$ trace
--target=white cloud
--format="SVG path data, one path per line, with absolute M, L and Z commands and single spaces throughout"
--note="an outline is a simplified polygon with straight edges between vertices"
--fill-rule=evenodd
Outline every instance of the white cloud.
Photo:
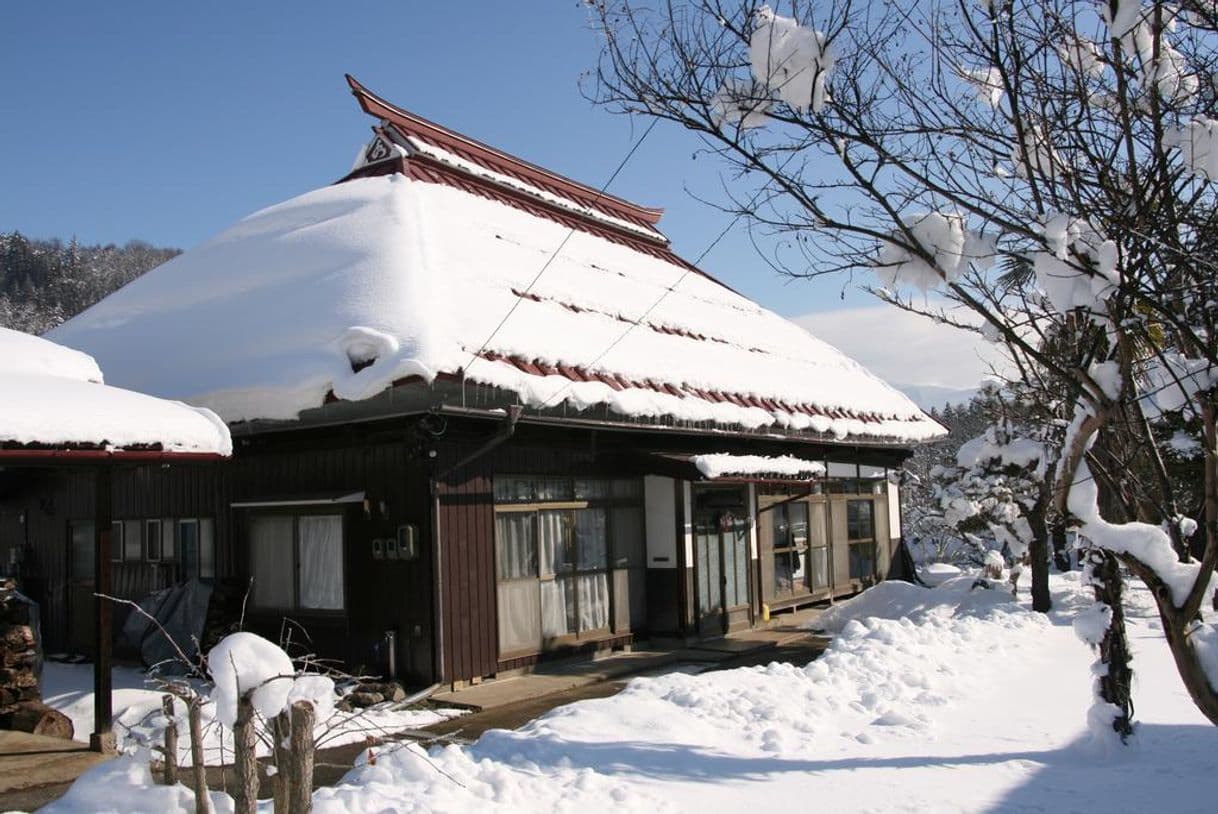
M 1005 364 L 997 346 L 983 340 L 979 335 L 934 322 L 927 318 L 882 304 L 813 313 L 791 318 L 795 322 L 821 339 L 835 346 L 889 383 L 909 392 L 967 391 L 975 389 L 994 365 L 1003 368 Z

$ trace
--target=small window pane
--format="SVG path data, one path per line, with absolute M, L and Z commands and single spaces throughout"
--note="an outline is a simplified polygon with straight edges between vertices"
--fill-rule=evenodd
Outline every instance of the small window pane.
M 574 581 L 566 577 L 540 582 L 541 610 L 541 624 L 543 640 L 576 633 L 577 625 L 575 610 L 575 594 Z
M 177 549 L 175 544 L 176 540 L 175 527 L 174 520 L 169 518 L 161 518 L 161 525 L 162 553 L 162 559 L 169 560 L 175 559 Z
M 255 515 L 250 518 L 251 575 L 253 579 L 252 599 L 255 606 L 277 608 L 289 608 L 293 606 L 293 587 L 294 575 L 293 548 L 294 518 L 284 515 Z
M 541 644 L 540 620 L 541 616 L 539 583 L 535 580 L 519 580 L 498 584 L 497 593 L 500 653 L 537 649 Z
M 873 576 L 875 569 L 875 543 L 851 543 L 849 547 L 849 571 L 851 579 L 865 579 Z
M 539 479 L 536 483 L 536 490 L 535 499 L 540 502 L 545 501 L 569 501 L 573 499 L 573 482 L 567 479 Z
M 94 574 L 95 539 L 93 523 L 73 523 L 70 530 L 71 538 L 70 574 L 72 579 L 79 580 L 93 580 Z
M 162 536 L 161 521 L 158 519 L 151 519 L 146 521 L 145 526 L 145 545 L 146 559 L 150 562 L 159 562 L 162 558 Z
M 338 515 L 305 515 L 298 519 L 299 547 L 299 607 L 312 609 L 341 610 L 344 606 L 342 517 Z
M 500 579 L 516 579 L 537 576 L 537 557 L 532 513 L 499 513 L 496 517 L 496 532 L 498 571 Z
M 811 589 L 816 590 L 827 588 L 829 584 L 828 579 L 828 548 L 824 546 L 810 548 L 808 553 L 809 579 L 809 585 Z
M 609 582 L 607 573 L 598 573 L 575 577 L 576 588 L 578 595 L 578 631 L 583 632 L 609 628 Z
M 847 508 L 847 528 L 849 540 L 869 540 L 874 538 L 874 528 L 873 503 L 869 500 L 848 501 Z
M 183 576 L 187 579 L 199 579 L 201 575 L 199 571 L 199 550 L 198 527 L 197 521 L 191 520 L 179 520 L 177 526 L 178 532 L 177 549 L 181 558 Z
M 613 566 L 619 568 L 630 567 L 641 567 L 645 565 L 645 524 L 643 511 L 641 507 L 632 506 L 612 508 L 610 516 L 610 522 L 613 550 Z
M 535 498 L 535 488 L 533 480 L 529 478 L 507 477 L 496 477 L 494 486 L 495 498 L 497 502 L 532 502 Z
M 575 535 L 577 554 L 577 569 L 583 571 L 608 568 L 608 559 L 607 517 L 605 508 L 591 508 L 575 511 Z
M 123 534 L 124 560 L 131 562 L 143 560 L 142 536 L 142 523 L 138 520 L 128 520 L 123 522 L 124 530 Z
M 642 481 L 636 478 L 630 478 L 628 479 L 615 479 L 612 483 L 612 496 L 615 498 L 641 498 L 642 494 Z
M 577 479 L 574 483 L 574 497 L 580 500 L 603 499 L 608 497 L 610 493 L 610 482 L 605 480 L 597 479 Z
M 548 510 L 537 512 L 539 532 L 539 562 L 541 575 L 546 576 L 571 572 L 575 567 L 574 551 L 571 542 L 571 512 L 564 510 Z
M 120 521 L 112 521 L 111 525 L 110 548 L 110 557 L 112 562 L 119 562 L 123 561 L 125 552 L 124 537 L 124 524 Z

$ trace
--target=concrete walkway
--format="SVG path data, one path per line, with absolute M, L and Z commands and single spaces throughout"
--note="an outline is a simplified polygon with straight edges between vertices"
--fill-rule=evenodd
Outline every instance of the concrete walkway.
M 0 730 L 0 811 L 20 810 L 31 811 L 61 796 L 75 779 L 94 766 L 111 758 L 89 750 L 86 744 L 20 732 Z

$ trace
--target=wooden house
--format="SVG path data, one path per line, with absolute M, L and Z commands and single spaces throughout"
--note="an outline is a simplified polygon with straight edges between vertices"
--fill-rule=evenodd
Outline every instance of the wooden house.
M 115 482 L 116 509 L 133 537 L 115 573 L 129 573 L 132 593 L 187 575 L 251 584 L 246 624 L 271 636 L 307 630 L 313 649 L 367 670 L 389 669 L 408 681 L 459 683 L 502 674 L 551 656 L 627 645 L 641 638 L 716 636 L 785 607 L 851 593 L 883 576 L 900 533 L 897 488 L 890 476 L 916 443 L 943 433 L 915 404 L 835 349 L 713 279 L 675 254 L 658 227 L 661 213 L 597 191 L 398 108 L 349 78 L 355 98 L 377 123 L 353 170 L 337 183 L 251 215 L 216 238 L 145 275 L 56 330 L 54 339 L 94 354 L 124 386 L 212 408 L 228 422 L 236 446 L 233 460 L 208 472 L 179 467 L 134 473 Z M 50 499 L 71 514 L 80 484 L 63 481 L 26 500 Z M 208 566 L 181 563 L 188 527 Z M 36 544 L 63 548 L 71 544 L 66 526 Z

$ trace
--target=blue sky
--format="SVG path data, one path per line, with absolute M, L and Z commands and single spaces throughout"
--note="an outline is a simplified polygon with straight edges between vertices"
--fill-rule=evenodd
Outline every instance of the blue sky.
M 142 239 L 154 244 L 189 249 L 254 211 L 332 182 L 347 172 L 372 123 L 352 99 L 342 75 L 350 72 L 379 94 L 415 112 L 595 187 L 604 183 L 647 125 L 594 107 L 580 94 L 580 76 L 594 67 L 600 45 L 578 0 L 471 1 L 459 4 L 394 0 L 255 0 L 200 3 L 142 0 L 1 0 L 5 13 L 0 20 L 0 230 L 105 243 Z M 700 265 L 737 290 L 786 316 L 803 317 L 799 323 L 897 385 L 973 387 L 984 368 L 969 336 L 935 332 L 923 322 L 901 318 L 840 277 L 795 281 L 777 274 L 760 257 L 740 223 Z M 682 255 L 694 260 L 732 219 L 691 197 L 723 201 L 723 165 L 710 156 L 692 157 L 700 144 L 692 135 L 664 122 L 654 130 L 609 190 L 617 196 L 667 209 L 661 226 Z
M 349 71 L 378 93 L 408 109 L 592 185 L 602 184 L 646 125 L 593 107 L 579 92 L 579 75 L 594 66 L 599 45 L 577 0 L 448 4 L 357 0 L 349 2 L 107 2 L 46 0 L 36 3 L 6 3 L 0 38 L 0 230 L 102 243 L 142 239 L 158 245 L 193 247 L 250 212 L 331 182 L 346 172 L 371 123 L 349 94 L 342 75 Z M 685 257 L 696 257 L 731 219 L 689 196 L 720 197 L 720 164 L 708 156 L 692 159 L 698 141 L 671 125 L 658 126 L 609 191 L 668 211 L 661 225 Z M 702 264 L 707 270 L 771 308 L 791 316 L 840 306 L 844 280 L 788 281 L 764 265 L 740 224 Z M 869 304 L 866 296 L 854 292 L 845 304 Z

